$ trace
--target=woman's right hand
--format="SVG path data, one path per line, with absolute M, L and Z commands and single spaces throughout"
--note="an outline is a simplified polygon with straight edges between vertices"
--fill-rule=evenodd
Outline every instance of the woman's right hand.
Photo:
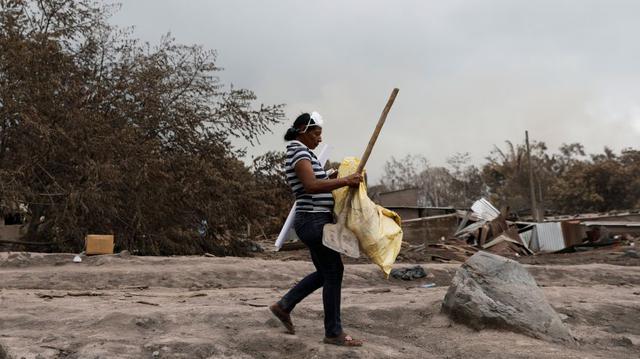
M 345 185 L 352 187 L 357 187 L 363 180 L 363 175 L 360 173 L 354 173 L 354 174 L 347 176 L 343 178 L 345 181 Z

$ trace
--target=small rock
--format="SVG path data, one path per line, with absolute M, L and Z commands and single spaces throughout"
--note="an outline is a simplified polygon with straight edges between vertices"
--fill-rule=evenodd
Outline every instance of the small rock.
M 119 257 L 124 258 L 129 258 L 131 255 L 129 251 L 128 250 L 124 250 L 119 253 L 118 254 Z
M 160 352 L 158 351 L 154 351 L 152 354 L 153 358 L 158 358 L 160 356 Z
M 413 280 L 425 277 L 427 275 L 425 271 L 421 266 L 418 265 L 413 267 L 405 268 L 392 269 L 390 273 L 392 277 L 396 279 L 407 280 Z
M 630 338 L 626 337 L 622 336 L 624 337 L 617 338 L 616 343 L 617 341 L 617 344 L 622 346 L 629 347 L 633 346 L 633 342 Z
M 151 318 L 143 317 L 145 318 L 137 318 L 135 321 L 136 326 L 138 326 L 145 329 L 149 329 L 153 327 L 153 326 L 157 324 L 155 320 Z

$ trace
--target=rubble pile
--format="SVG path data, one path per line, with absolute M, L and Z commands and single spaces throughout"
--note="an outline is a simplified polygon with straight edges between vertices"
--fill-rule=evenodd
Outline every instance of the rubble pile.
M 433 216 L 410 219 L 402 222 L 406 243 L 403 248 L 404 255 L 416 258 L 419 253 L 426 260 L 441 262 L 464 262 L 478 251 L 485 251 L 512 258 L 548 253 L 560 253 L 590 250 L 601 247 L 618 245 L 623 242 L 633 243 L 636 238 L 640 239 L 640 212 L 596 214 L 586 214 L 574 216 L 551 217 L 545 218 L 543 222 L 507 220 L 508 208 L 499 210 L 483 197 L 475 202 L 469 210 L 457 210 L 450 208 L 448 213 Z

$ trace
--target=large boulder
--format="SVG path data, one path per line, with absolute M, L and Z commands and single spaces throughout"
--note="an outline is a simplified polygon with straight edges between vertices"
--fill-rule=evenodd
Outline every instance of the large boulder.
M 575 339 L 554 310 L 549 304 L 534 279 L 524 267 L 515 261 L 487 252 L 477 252 L 457 270 L 443 302 L 442 311 L 455 321 L 479 330 L 484 328 L 505 329 L 548 341 L 573 343 Z

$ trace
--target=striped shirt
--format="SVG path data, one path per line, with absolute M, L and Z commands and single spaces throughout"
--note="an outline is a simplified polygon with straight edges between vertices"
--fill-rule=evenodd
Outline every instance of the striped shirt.
M 322 193 L 310 194 L 306 193 L 302 183 L 295 172 L 295 166 L 298 161 L 303 160 L 310 160 L 316 179 L 329 179 L 322 165 L 314 154 L 309 148 L 299 141 L 294 140 L 288 143 L 287 147 L 285 167 L 287 181 L 296 197 L 296 212 L 332 212 L 334 204 L 332 193 Z

